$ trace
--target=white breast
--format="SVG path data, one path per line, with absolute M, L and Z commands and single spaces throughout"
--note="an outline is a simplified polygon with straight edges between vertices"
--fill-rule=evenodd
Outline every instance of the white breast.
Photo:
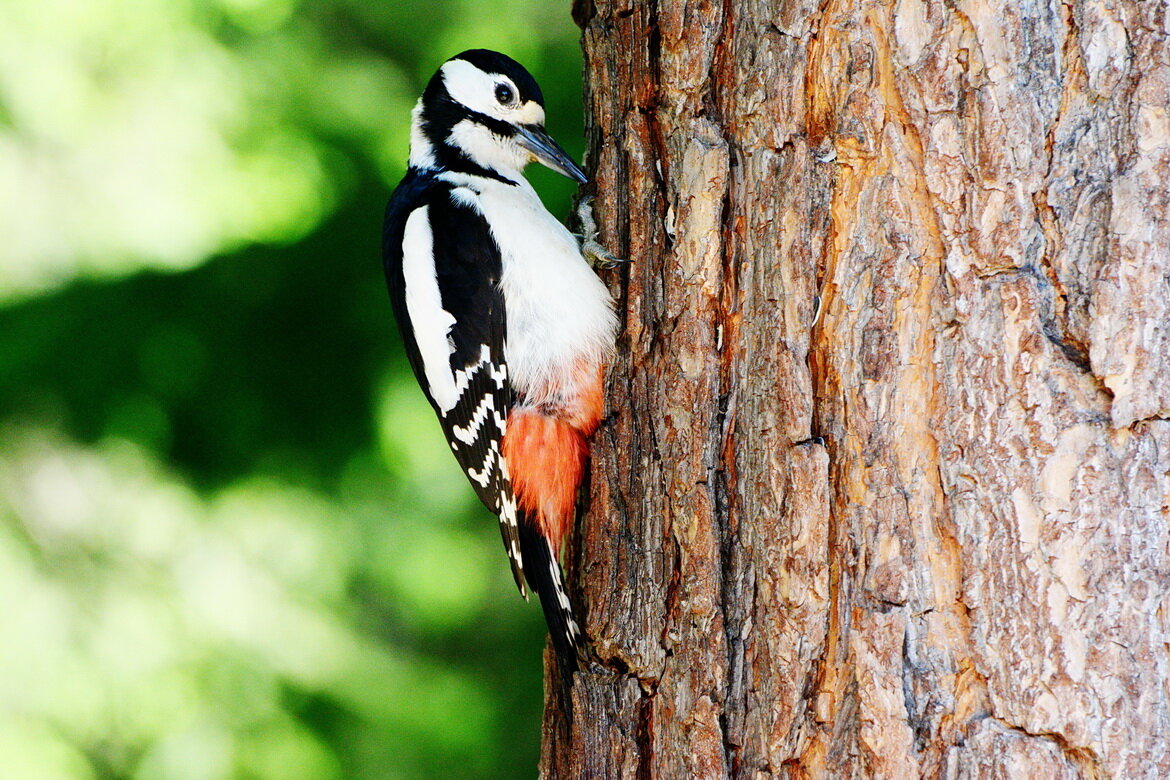
M 613 346 L 616 322 L 609 293 L 582 256 L 575 238 L 546 210 L 532 187 L 523 179 L 515 186 L 476 177 L 474 183 L 479 195 L 463 189 L 467 199 L 485 217 L 502 252 L 503 275 L 501 283 L 506 305 L 508 327 L 506 357 L 513 386 L 537 404 L 548 393 L 573 387 L 582 370 L 603 364 Z

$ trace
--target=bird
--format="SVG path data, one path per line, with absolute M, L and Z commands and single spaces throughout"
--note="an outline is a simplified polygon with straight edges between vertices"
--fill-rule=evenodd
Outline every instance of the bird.
M 584 637 L 567 592 L 559 555 L 575 518 L 577 492 L 585 471 L 590 439 L 602 419 L 604 372 L 614 347 L 616 319 L 612 297 L 589 260 L 613 261 L 590 235 L 582 243 L 547 210 L 522 171 L 534 161 L 584 185 L 588 179 L 582 170 L 545 129 L 544 94 L 531 74 L 517 61 L 499 52 L 474 48 L 451 57 L 434 73 L 412 111 L 408 168 L 387 204 L 383 229 L 383 261 L 391 304 L 411 369 L 435 412 L 452 451 L 479 498 L 496 515 L 515 582 L 525 599 L 530 588 L 540 601 L 558 664 L 569 675 L 580 667 Z

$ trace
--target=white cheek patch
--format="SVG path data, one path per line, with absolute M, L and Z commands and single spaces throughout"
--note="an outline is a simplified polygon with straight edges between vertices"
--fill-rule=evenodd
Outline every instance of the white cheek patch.
M 464 119 L 453 126 L 446 142 L 474 158 L 480 158 L 491 152 L 492 148 L 499 145 L 499 141 L 495 139 L 494 134 L 485 126 L 469 119 Z
M 452 350 L 449 334 L 456 320 L 443 306 L 436 274 L 433 250 L 433 236 L 426 206 L 412 212 L 406 222 L 403 243 L 403 273 L 406 303 L 415 341 L 421 357 L 430 394 L 442 412 L 446 412 L 455 406 L 459 395 L 450 366 Z
M 530 158 L 529 153 L 510 140 L 500 138 L 483 125 L 466 118 L 456 124 L 448 137 L 447 142 L 461 151 L 478 164 L 489 169 L 498 171 L 521 170 Z

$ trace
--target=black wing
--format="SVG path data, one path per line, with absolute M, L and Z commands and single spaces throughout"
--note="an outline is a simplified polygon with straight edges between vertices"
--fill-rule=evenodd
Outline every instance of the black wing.
M 392 194 L 386 209 L 383 227 L 383 257 L 384 271 L 393 310 L 411 367 L 428 398 L 434 404 L 427 389 L 421 357 L 410 326 L 405 301 L 405 283 L 403 275 L 403 244 L 406 222 L 412 212 L 424 205 L 430 191 L 436 184 L 436 178 L 429 172 L 411 168 Z
M 512 397 L 505 358 L 506 322 L 504 301 L 499 285 L 502 268 L 499 253 L 485 220 L 471 206 L 452 200 L 450 185 L 426 173 L 412 173 L 401 183 L 388 204 L 384 234 L 384 260 L 390 296 L 412 369 L 435 409 L 454 455 L 484 504 L 499 516 L 501 533 L 517 585 L 524 594 L 525 588 L 516 506 L 501 449 Z M 438 400 L 426 377 L 426 367 L 409 321 L 403 265 L 403 242 L 407 220 L 417 209 L 424 208 L 433 239 L 430 259 L 444 310 L 454 317 L 446 342 L 450 353 L 448 366 L 454 387 L 453 404 L 449 392 Z

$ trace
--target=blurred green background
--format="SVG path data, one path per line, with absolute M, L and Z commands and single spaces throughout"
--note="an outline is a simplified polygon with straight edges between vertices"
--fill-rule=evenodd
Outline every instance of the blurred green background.
M 360 0 L 0 0 L 0 776 L 7 778 L 345 778 L 534 777 L 538 760 L 544 630 L 539 608 L 518 598 L 494 524 L 461 476 L 401 353 L 382 278 L 379 237 L 384 203 L 405 168 L 410 107 L 440 62 L 467 47 L 496 47 L 528 65 L 546 90 L 550 130 L 580 160 L 580 52 L 567 4 L 514 0 L 389 3 Z M 530 173 L 553 213 L 566 214 L 573 184 L 543 170 Z

